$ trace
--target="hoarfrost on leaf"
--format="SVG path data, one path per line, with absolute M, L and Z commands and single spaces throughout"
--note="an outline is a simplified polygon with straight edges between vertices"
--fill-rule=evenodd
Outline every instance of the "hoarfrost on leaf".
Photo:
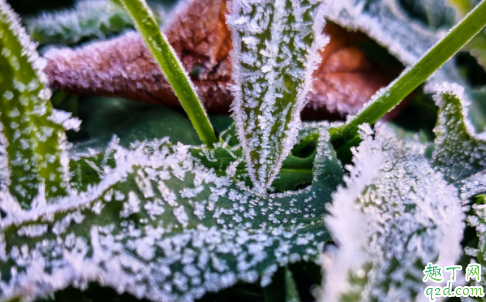
M 58 44 L 70 45 L 75 44 L 83 40 L 97 38 L 104 38 L 111 34 L 120 32 L 124 30 L 133 28 L 133 23 L 128 14 L 117 4 L 113 1 L 107 0 L 81 0 L 76 2 L 74 8 L 51 13 L 44 13 L 33 18 L 29 18 L 25 20 L 29 33 L 35 41 L 45 44 Z M 163 10 L 157 6 L 157 18 L 163 14 Z
M 486 129 L 480 129 L 474 122 L 473 109 L 474 102 L 479 102 L 481 99 L 474 100 L 472 93 L 466 90 L 461 86 L 457 84 L 450 84 L 446 83 L 435 88 L 437 92 L 434 98 L 439 109 L 438 123 L 434 130 L 436 133 L 436 138 L 434 142 L 435 149 L 432 155 L 433 158 L 432 163 L 438 171 L 444 174 L 445 178 L 450 182 L 454 183 L 461 188 L 461 199 L 465 201 L 470 197 L 480 193 L 486 192 L 486 179 L 483 174 L 486 170 Z
M 155 301 L 193 301 L 206 293 L 229 287 L 238 281 L 255 282 L 259 277 L 266 286 L 278 266 L 301 260 L 316 262 L 323 245 L 330 237 L 320 218 L 337 185 L 341 183 L 343 172 L 329 142 L 328 125 L 314 124 L 304 128 L 302 136 L 314 131 L 319 137 L 315 162 L 316 168 L 312 185 L 298 191 L 290 191 L 261 197 L 238 185 L 228 175 L 220 175 L 201 164 L 202 160 L 191 155 L 186 145 L 170 145 L 166 139 L 140 143 L 132 149 L 121 147 L 115 138 L 105 154 L 87 155 L 76 160 L 80 162 L 88 160 L 93 164 L 81 166 L 83 171 L 103 171 L 99 179 L 78 192 L 74 190 L 67 196 L 31 209 L 5 208 L 6 215 L 0 222 L 1 232 L 0 269 L 16 273 L 2 275 L 0 295 L 5 300 L 19 296 L 29 299 L 45 296 L 70 285 L 81 288 L 92 282 Z M 241 160 L 235 155 L 234 161 Z
M 48 88 L 47 77 L 44 73 L 45 61 L 36 51 L 36 46 L 29 38 L 16 15 L 5 1 L 0 0 L 0 63 L 2 74 L 0 81 L 0 99 L 2 110 L 0 117 L 1 128 L 0 141 L 1 147 L 6 159 L 1 168 L 8 166 L 6 171 L 2 173 L 2 186 L 7 188 L 22 207 L 28 208 L 36 195 L 46 195 L 38 198 L 50 198 L 62 196 L 69 190 L 67 181 L 68 175 L 68 164 L 64 129 L 53 116 L 53 111 L 49 100 L 51 93 Z
M 464 217 L 457 189 L 443 180 L 442 174 L 435 171 L 424 156 L 424 146 L 414 140 L 399 140 L 391 129 L 384 125 L 378 125 L 374 139 L 370 134 L 369 125 L 363 125 L 360 132 L 363 141 L 357 149 L 353 150 L 354 158 L 354 166 L 348 166 L 349 176 L 345 177 L 346 187 L 341 187 L 334 193 L 332 206 L 328 206 L 329 214 L 325 218 L 327 226 L 338 248 L 326 253 L 323 262 L 325 273 L 324 290 L 321 301 L 428 301 L 427 297 L 422 294 L 427 284 L 422 282 L 423 269 L 429 261 L 443 266 L 455 264 L 461 254 L 461 243 L 464 226 Z
M 318 52 L 329 40 L 322 33 L 325 21 L 324 16 L 325 4 L 317 0 L 303 1 L 280 0 L 270 1 L 236 0 L 231 3 L 230 12 L 227 21 L 232 31 L 233 49 L 232 53 L 233 77 L 235 83 L 233 87 L 234 99 L 232 107 L 239 138 L 242 144 L 250 176 L 256 192 L 265 193 L 275 178 L 284 160 L 290 152 L 295 143 L 301 123 L 300 114 L 306 103 L 306 96 L 312 85 L 312 74 L 320 60 Z

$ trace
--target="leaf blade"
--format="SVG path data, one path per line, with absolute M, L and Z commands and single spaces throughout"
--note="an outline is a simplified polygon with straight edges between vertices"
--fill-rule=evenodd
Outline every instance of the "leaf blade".
M 264 193 L 272 183 L 281 167 L 283 161 L 290 152 L 295 143 L 300 125 L 300 113 L 305 105 L 305 97 L 311 85 L 311 77 L 319 59 L 317 51 L 329 42 L 322 34 L 324 23 L 324 4 L 312 1 L 297 2 L 289 1 L 272 1 L 258 2 L 237 0 L 232 3 L 233 7 L 228 22 L 231 28 L 234 48 L 232 54 L 235 98 L 232 105 L 233 115 L 245 155 L 247 166 L 256 192 Z
M 32 42 L 21 26 L 18 18 L 6 2 L 2 0 L 0 4 L 0 46 L 1 50 L 0 61 L 2 72 L 0 79 L 0 89 L 2 113 L 0 119 L 2 125 L 5 145 L 8 161 L 9 174 L 4 183 L 8 184 L 10 193 L 25 207 L 29 207 L 32 200 L 39 194 L 43 196 L 42 190 L 45 190 L 45 197 L 50 198 L 66 195 L 67 189 L 67 166 L 63 149 L 65 138 L 64 129 L 55 116 L 60 114 L 54 111 L 49 101 L 50 95 L 46 76 L 42 70 L 43 61 L 39 57 Z

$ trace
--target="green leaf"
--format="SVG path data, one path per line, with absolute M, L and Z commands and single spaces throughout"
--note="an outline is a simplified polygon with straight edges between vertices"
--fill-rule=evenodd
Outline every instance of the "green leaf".
M 263 193 L 271 186 L 281 167 L 283 162 L 295 144 L 301 122 L 300 113 L 305 105 L 305 98 L 311 86 L 311 78 L 319 58 L 318 52 L 329 40 L 321 34 L 324 24 L 324 4 L 317 1 L 289 1 L 285 0 L 260 2 L 237 0 L 233 1 L 231 13 L 228 17 L 228 24 L 232 30 L 233 50 L 233 78 L 236 84 L 233 88 L 235 97 L 232 106 L 238 135 L 244 151 L 249 172 L 254 188 L 258 192 Z
M 432 154 L 432 164 L 444 175 L 445 179 L 459 188 L 460 198 L 464 204 L 470 204 L 469 199 L 481 193 L 486 193 L 486 130 L 484 122 L 486 115 L 483 103 L 485 96 L 484 91 L 475 91 L 467 90 L 456 84 L 445 84 L 436 88 L 437 92 L 434 98 L 439 109 L 438 123 L 435 129 L 436 137 Z
M 478 109 L 481 109 L 478 104 L 482 102 L 482 98 L 472 99 L 479 94 L 471 94 L 464 90 L 464 88 L 456 84 L 445 84 L 437 88 L 437 95 L 434 97 L 439 108 L 439 114 L 437 126 L 434 131 L 436 132 L 436 138 L 434 143 L 435 149 L 433 153 L 433 163 L 439 171 L 443 173 L 446 179 L 451 182 L 457 182 L 462 180 L 486 169 L 486 130 L 482 124 L 484 117 L 486 112 Z
M 115 168 L 115 162 L 114 158 L 117 150 L 115 149 L 119 142 L 119 138 L 115 137 L 107 146 L 104 153 L 87 154 L 77 153 L 71 157 L 69 164 L 70 166 L 70 184 L 72 188 L 80 192 L 84 192 L 96 185 L 106 176 L 105 168 Z
M 5 208 L 5 215 L 0 222 L 4 245 L 0 250 L 4 256 L 0 261 L 0 295 L 6 299 L 15 295 L 27 298 L 41 297 L 71 285 L 83 288 L 91 281 L 153 301 L 194 300 L 206 293 L 229 287 L 238 281 L 253 282 L 259 280 L 262 286 L 267 286 L 278 267 L 301 260 L 317 262 L 323 245 L 329 238 L 321 218 L 332 192 L 341 181 L 343 172 L 328 141 L 327 125 L 305 130 L 319 133 L 318 150 L 314 165 L 314 183 L 305 189 L 259 197 L 228 176 L 219 176 L 188 153 L 188 146 L 167 144 L 167 140 L 142 143 L 134 150 L 128 150 L 114 143 L 108 151 L 106 163 L 102 168 L 99 156 L 94 165 L 103 172 L 99 183 L 88 187 L 84 192 L 73 193 L 53 204 L 29 210 Z
M 174 90 L 202 142 L 210 147 L 218 141 L 211 125 L 201 102 L 198 98 L 193 84 L 179 59 L 169 43 L 164 33 L 162 33 L 152 13 L 144 0 L 121 0 L 123 5 L 134 21 L 136 26 L 160 67 L 168 82 Z
M 360 127 L 363 141 L 354 152 L 353 166 L 348 166 L 349 176 L 345 178 L 346 187 L 340 187 L 333 195 L 333 202 L 325 219 L 326 224 L 337 247 L 326 253 L 323 261 L 325 281 L 321 301 L 417 301 L 431 281 L 423 282 L 423 271 L 428 262 L 436 263 L 442 267 L 455 264 L 462 252 L 461 241 L 463 236 L 465 216 L 463 212 L 457 189 L 443 180 L 441 173 L 436 172 L 424 156 L 425 148 L 419 141 L 405 138 L 397 138 L 394 131 L 384 125 L 377 125 L 375 135 L 368 125 Z
M 478 263 L 482 266 L 481 271 L 481 281 L 479 282 L 471 278 L 467 285 L 472 286 L 483 286 L 483 291 L 486 284 L 486 272 L 484 268 L 486 267 L 486 230 L 486 209 L 484 206 L 485 195 L 478 195 L 476 202 L 472 204 L 472 209 L 471 214 L 467 218 L 468 225 L 475 228 L 479 240 L 477 240 L 477 248 L 469 246 L 466 246 L 464 252 L 468 256 L 475 259 L 470 263 Z M 476 300 L 481 301 L 485 301 L 485 297 L 481 297 Z M 486 186 L 485 188 L 484 192 L 486 192 Z
M 24 208 L 28 208 L 37 194 L 41 200 L 65 195 L 68 188 L 67 181 L 67 162 L 63 150 L 65 146 L 65 138 L 64 129 L 61 123 L 76 128 L 76 122 L 68 119 L 68 115 L 53 110 L 49 100 L 51 93 L 48 87 L 47 78 L 42 70 L 44 62 L 38 55 L 33 44 L 21 26 L 18 18 L 5 1 L 0 0 L 0 105 L 1 113 L 0 117 L 1 129 L 2 163 L 1 180 L 2 186 L 7 186 L 10 193 Z
M 315 143 L 318 137 L 315 132 L 302 138 L 299 143 L 295 146 L 290 155 L 283 161 L 282 166 L 272 185 L 273 188 L 281 192 L 288 190 L 296 190 L 297 188 L 305 186 L 311 183 L 313 178 L 313 166 L 316 154 L 317 154 L 317 148 L 315 148 Z M 306 148 L 310 148 L 312 150 L 310 154 L 298 154 Z
M 89 147 L 101 153 L 107 146 L 114 134 L 118 137 L 122 146 L 129 147 L 131 143 L 135 143 L 139 141 L 158 139 L 169 137 L 171 142 L 177 143 L 179 142 L 186 145 L 198 145 L 202 143 L 187 117 L 167 106 L 137 103 L 123 99 L 115 98 L 91 97 L 85 97 L 80 100 L 79 105 L 79 117 L 83 122 L 81 126 L 81 131 L 85 131 L 89 136 L 90 140 L 76 142 L 75 149 L 79 152 L 85 152 Z
M 300 298 L 297 289 L 291 270 L 287 267 L 285 269 L 285 277 L 286 293 L 286 297 L 285 301 L 288 302 L 299 302 Z
M 414 64 L 409 68 L 396 80 L 389 84 L 387 88 L 380 91 L 373 98 L 357 115 L 348 120 L 346 124 L 331 131 L 332 142 L 337 148 L 355 137 L 357 133 L 358 126 L 364 123 L 373 123 L 377 121 L 398 104 L 410 93 L 421 84 L 440 67 L 446 62 L 486 25 L 486 20 L 483 15 L 486 15 L 486 1 L 483 0 L 460 22 L 442 39 L 429 50 Z
M 449 0 L 437 0 L 432 2 L 427 0 L 403 0 L 399 1 L 399 9 L 405 10 L 408 14 L 411 17 L 430 28 L 435 29 L 447 29 L 453 26 L 456 22 L 455 18 L 456 14 L 453 8 L 448 5 Z
M 282 267 L 276 272 L 271 284 L 264 289 L 265 302 L 299 302 L 300 300 L 296 286 L 292 276 L 292 273 L 287 266 L 286 267 Z
M 275 191 L 282 192 L 290 190 L 295 190 L 311 184 L 314 178 L 314 164 L 318 149 L 316 143 L 319 137 L 318 124 L 310 123 L 304 123 L 304 129 L 300 133 L 298 139 L 299 143 L 292 149 L 292 153 L 284 160 L 282 166 L 273 183 L 270 189 Z M 216 144 L 214 149 L 209 149 L 203 146 L 191 148 L 190 151 L 193 156 L 200 159 L 202 164 L 209 168 L 213 168 L 218 175 L 235 175 L 235 179 L 245 182 L 246 186 L 251 186 L 251 180 L 249 176 L 243 156 L 243 151 L 240 145 L 233 141 L 235 130 L 234 124 L 222 133 L 221 138 L 221 143 Z
M 90 1 L 82 0 L 77 2 L 74 8 L 51 13 L 43 13 L 39 16 L 29 18 L 25 20 L 28 31 L 34 40 L 43 44 L 52 44 L 71 45 L 94 38 L 102 39 L 111 34 L 117 33 L 133 27 L 133 22 L 128 14 L 119 6 L 109 0 L 102 0 Z

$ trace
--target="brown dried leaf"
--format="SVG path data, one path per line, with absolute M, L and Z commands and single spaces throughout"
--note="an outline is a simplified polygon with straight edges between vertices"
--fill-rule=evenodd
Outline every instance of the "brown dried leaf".
M 77 49 L 53 49 L 46 54 L 48 62 L 45 70 L 53 88 L 80 95 L 96 95 L 124 97 L 135 101 L 176 106 L 181 106 L 138 33 L 131 32 L 111 40 L 93 43 Z M 198 89 L 198 93 L 209 112 L 226 113 L 233 98 L 227 84 L 231 82 L 231 65 L 229 53 L 232 47 L 230 33 L 225 22 L 226 0 L 194 0 L 185 6 L 179 6 L 172 18 L 163 29 L 169 40 Z M 303 112 L 303 117 L 317 120 L 341 118 L 345 115 L 355 113 L 381 87 L 385 86 L 398 75 L 398 71 L 385 69 L 370 60 L 355 44 L 368 38 L 360 33 L 350 33 L 338 26 L 328 22 L 324 30 L 331 37 L 331 41 L 322 52 L 322 61 L 315 73 L 314 92 L 309 94 L 309 102 Z

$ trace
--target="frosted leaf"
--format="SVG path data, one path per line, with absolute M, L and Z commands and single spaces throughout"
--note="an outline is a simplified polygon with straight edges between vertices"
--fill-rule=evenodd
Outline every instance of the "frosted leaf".
M 414 140 L 399 140 L 390 128 L 383 125 L 377 126 L 375 138 L 368 134 L 370 126 L 364 125 L 361 129 L 362 143 L 354 152 L 353 166 L 348 166 L 349 176 L 345 177 L 346 187 L 340 187 L 333 195 L 333 202 L 325 221 L 338 248 L 326 253 L 323 262 L 325 272 L 324 289 L 321 301 L 429 301 L 422 293 L 428 284 L 422 281 L 424 267 L 429 261 L 443 266 L 455 264 L 461 254 L 461 243 L 464 226 L 464 216 L 456 188 L 445 181 L 441 173 L 435 172 L 423 154 L 425 148 Z
M 464 203 L 467 203 L 469 198 L 470 198 L 482 193 L 486 193 L 486 170 L 477 173 L 460 181 L 456 184 L 460 189 L 460 196 Z
M 0 141 L 2 152 L 6 154 L 6 161 L 2 166 L 8 165 L 7 171 L 2 173 L 2 186 L 7 186 L 9 191 L 22 207 L 27 207 L 37 194 L 41 194 L 40 190 L 41 186 L 43 190 L 41 198 L 50 198 L 64 195 L 68 189 L 67 178 L 68 165 L 67 156 L 64 151 L 66 144 L 64 129 L 53 116 L 53 111 L 49 100 L 51 92 L 48 88 L 47 78 L 43 71 L 45 60 L 39 57 L 36 48 L 21 26 L 18 18 L 5 1 L 0 0 L 0 62 L 2 73 L 0 80 L 0 99 L 2 132 Z
M 51 13 L 44 13 L 33 18 L 26 19 L 27 28 L 33 39 L 43 44 L 58 44 L 71 45 L 87 39 L 97 38 L 102 39 L 111 34 L 120 32 L 124 30 L 133 28 L 133 22 L 123 8 L 112 1 L 106 0 L 82 0 L 77 2 L 74 8 Z M 164 12 L 159 6 L 156 10 L 158 19 Z
M 472 110 L 477 111 L 481 110 L 473 103 L 482 101 L 479 99 L 473 101 L 473 95 L 465 91 L 464 88 L 456 84 L 445 84 L 436 87 L 437 93 L 434 98 L 439 109 L 438 123 L 435 129 L 436 137 L 434 144 L 435 148 L 433 155 L 433 164 L 438 170 L 444 174 L 447 180 L 454 182 L 460 181 L 477 173 L 486 170 L 486 129 L 477 129 L 481 126 L 474 124 L 473 115 Z
M 237 0 L 232 2 L 227 22 L 232 31 L 233 50 L 231 54 L 234 80 L 233 93 L 235 98 L 232 104 L 233 113 L 239 138 L 242 144 L 250 176 L 256 191 L 262 193 L 271 185 L 285 159 L 295 143 L 301 123 L 300 114 L 306 103 L 305 97 L 312 84 L 312 74 L 320 60 L 318 52 L 328 41 L 327 37 L 321 34 L 325 22 L 324 15 L 325 5 L 318 0 L 302 1 L 281 0 L 271 1 Z
M 192 301 L 207 293 L 228 287 L 239 281 L 254 282 L 261 278 L 262 285 L 268 285 L 278 266 L 301 260 L 318 262 L 319 252 L 329 237 L 321 217 L 332 192 L 341 181 L 343 171 L 329 143 L 328 125 L 308 125 L 304 131 L 319 133 L 314 180 L 311 186 L 304 189 L 260 197 L 236 183 L 227 175 L 217 175 L 214 170 L 206 167 L 181 144 L 174 146 L 163 140 L 141 143 L 135 149 L 129 150 L 119 146 L 115 139 L 107 151 L 107 155 L 97 154 L 80 157 L 75 162 L 92 162 L 82 166 L 82 171 L 97 171 L 99 180 L 86 179 L 91 185 L 58 200 L 32 209 L 10 208 L 4 210 L 6 216 L 1 219 L 0 270 L 16 272 L 0 279 L 0 296 L 6 300 L 18 296 L 29 299 L 45 296 L 70 285 L 81 288 L 92 282 L 154 301 Z

